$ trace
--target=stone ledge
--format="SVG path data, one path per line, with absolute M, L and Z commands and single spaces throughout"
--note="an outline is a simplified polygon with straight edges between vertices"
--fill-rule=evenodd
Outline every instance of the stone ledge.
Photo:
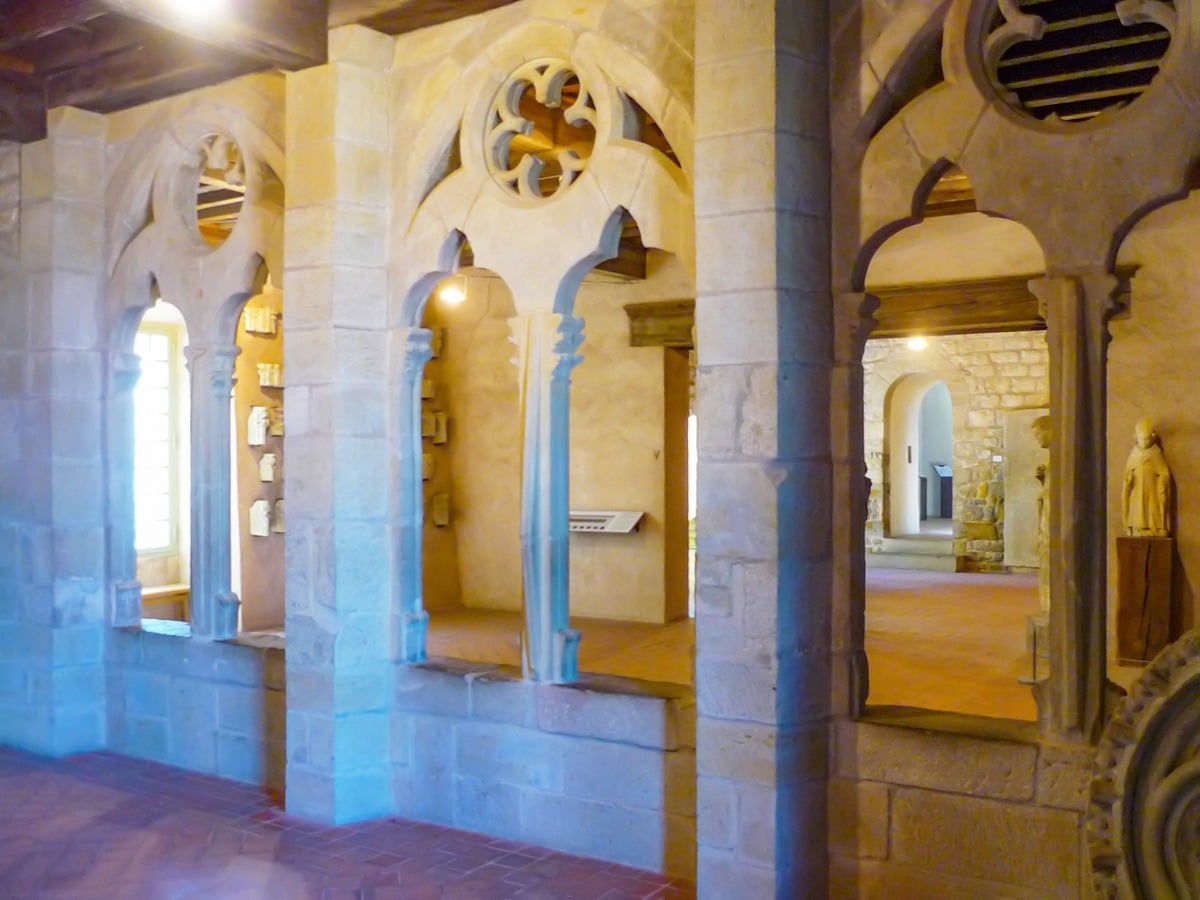
M 671 751 L 694 746 L 695 693 L 683 686 L 601 675 L 584 675 L 577 683 L 560 685 L 523 681 L 515 668 L 438 657 L 418 665 L 397 665 L 395 680 L 395 703 L 398 710 L 470 720 L 503 722 L 554 734 L 563 734 Z
M 837 774 L 850 779 L 914 787 L 980 797 L 1014 801 L 1031 801 L 1035 793 L 1035 776 L 1039 753 L 1037 746 L 996 737 L 980 737 L 866 721 L 838 723 L 835 730 Z

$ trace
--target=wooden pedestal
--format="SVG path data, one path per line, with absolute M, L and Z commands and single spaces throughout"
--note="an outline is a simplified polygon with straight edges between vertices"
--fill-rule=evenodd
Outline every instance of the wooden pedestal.
M 1117 538 L 1118 581 L 1117 629 L 1117 658 L 1121 664 L 1141 664 L 1151 659 L 1171 641 L 1171 588 L 1174 539 L 1168 538 L 1122 536 Z

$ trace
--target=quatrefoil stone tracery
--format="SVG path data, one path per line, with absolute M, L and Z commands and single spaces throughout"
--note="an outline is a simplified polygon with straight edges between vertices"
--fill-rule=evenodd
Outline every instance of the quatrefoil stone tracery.
M 533 153 L 525 152 L 514 165 L 511 160 L 511 146 L 515 137 L 532 135 L 535 125 L 520 110 L 522 97 L 532 88 L 534 100 L 549 110 L 561 109 L 564 123 L 575 128 L 596 128 L 596 110 L 590 93 L 570 64 L 560 60 L 541 60 L 524 64 L 508 77 L 491 104 L 485 141 L 485 153 L 489 171 L 500 185 L 519 197 L 544 198 L 539 180 L 546 163 Z M 573 149 L 555 147 L 549 153 L 562 171 L 558 191 L 568 187 L 586 167 L 588 161 Z M 576 98 L 564 98 L 564 88 L 571 82 L 579 86 Z

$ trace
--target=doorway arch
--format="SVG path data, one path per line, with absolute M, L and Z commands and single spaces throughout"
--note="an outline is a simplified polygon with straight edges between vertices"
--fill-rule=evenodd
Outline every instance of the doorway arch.
M 923 403 L 937 385 L 947 386 L 936 373 L 907 373 L 895 380 L 889 389 L 885 406 L 885 512 L 884 517 L 885 533 L 890 536 L 919 534 L 921 519 L 921 474 L 921 463 L 922 411 Z

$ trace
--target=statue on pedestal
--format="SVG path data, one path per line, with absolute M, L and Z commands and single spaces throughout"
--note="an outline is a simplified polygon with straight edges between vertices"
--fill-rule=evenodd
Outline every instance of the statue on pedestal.
M 1158 436 L 1149 419 L 1142 419 L 1134 426 L 1135 445 L 1128 458 L 1124 472 L 1122 499 L 1123 521 L 1127 535 L 1142 537 L 1170 537 L 1169 519 L 1171 498 L 1171 477 Z
M 1037 499 L 1038 519 L 1037 550 L 1039 570 L 1039 597 L 1041 612 L 1047 614 L 1050 607 L 1050 548 L 1049 531 L 1050 489 L 1048 464 L 1039 464 L 1036 470 L 1036 477 L 1041 485 Z M 1043 415 L 1034 420 L 1031 427 L 1037 442 L 1041 448 L 1049 450 L 1051 438 L 1051 416 Z

